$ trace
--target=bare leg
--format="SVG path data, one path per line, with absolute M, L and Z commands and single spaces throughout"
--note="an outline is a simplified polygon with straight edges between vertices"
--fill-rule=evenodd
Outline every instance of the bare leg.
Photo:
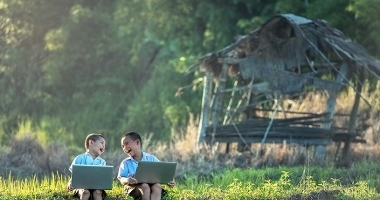
M 158 183 L 157 183 L 151 186 L 152 193 L 151 194 L 151 200 L 160 200 L 161 198 L 162 192 L 162 188 L 160 184 Z
M 131 195 L 134 197 L 140 197 L 141 195 L 142 200 L 150 200 L 151 198 L 151 190 L 149 185 L 145 183 L 137 185 L 135 189 L 132 191 Z
M 80 200 L 88 200 L 90 198 L 90 194 L 89 190 L 84 189 L 80 189 L 82 190 L 79 190 L 79 194 Z
M 102 200 L 102 191 L 100 190 L 97 190 L 93 191 L 93 200 Z

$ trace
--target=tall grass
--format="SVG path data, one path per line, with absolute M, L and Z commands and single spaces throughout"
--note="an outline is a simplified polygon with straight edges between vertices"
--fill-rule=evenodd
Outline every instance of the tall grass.
M 36 176 L 23 179 L 15 179 L 11 174 L 6 178 L 0 177 L 0 194 L 1 199 L 38 199 L 42 197 L 51 198 L 55 196 L 60 196 L 61 193 L 64 197 L 63 190 L 68 180 L 61 175 L 57 174 L 53 174 L 50 176 L 43 179 L 40 179 Z
M 378 180 L 368 180 L 369 177 L 376 177 L 376 172 L 372 171 L 368 174 L 360 174 L 357 180 L 349 184 L 342 184 L 339 178 L 327 178 L 318 182 L 313 176 L 314 174 L 320 180 L 319 171 L 324 170 L 331 174 L 337 173 L 332 169 L 325 169 L 319 168 L 309 174 L 304 173 L 300 175 L 298 168 L 283 168 L 269 168 L 260 170 L 250 169 L 231 169 L 207 179 L 200 180 L 196 177 L 187 177 L 173 188 L 163 187 L 170 192 L 164 199 L 223 199 L 227 200 L 240 199 L 274 199 L 352 199 L 380 199 L 380 195 L 376 190 L 375 186 L 379 184 Z M 22 179 L 14 179 L 12 176 L 0 178 L 0 199 L 8 200 L 35 199 L 74 199 L 66 189 L 68 178 L 57 174 L 52 174 L 51 176 L 40 179 L 33 177 Z M 121 185 L 115 181 L 113 189 L 106 191 L 108 195 L 106 199 L 132 199 L 123 195 L 123 189 Z M 362 163 L 359 170 L 365 172 L 362 168 L 368 165 L 380 165 L 373 163 Z M 276 175 L 269 175 L 276 171 Z M 342 169 L 340 173 L 344 174 Z
M 380 183 L 379 172 L 380 148 L 377 144 L 380 140 L 379 130 L 380 120 L 378 111 L 374 111 L 361 121 L 370 126 L 364 134 L 368 144 L 352 144 L 352 165 L 348 168 L 335 168 L 332 161 L 336 148 L 333 144 L 327 147 L 327 164 L 320 167 L 313 162 L 312 154 L 313 148 L 299 145 L 284 144 L 267 144 L 263 146 L 260 155 L 253 154 L 259 146 L 252 144 L 251 152 L 238 152 L 236 148 L 232 148 L 229 154 L 224 153 L 223 144 L 216 144 L 212 146 L 204 145 L 197 149 L 196 139 L 198 127 L 195 119 L 190 116 L 190 121 L 186 133 L 172 134 L 172 140 L 168 142 L 158 142 L 152 141 L 152 134 L 143 136 L 144 150 L 155 155 L 162 160 L 176 161 L 179 163 L 176 174 L 177 186 L 170 190 L 170 195 L 165 199 L 293 199 L 379 199 Z M 10 141 L 9 146 L 0 149 L 0 199 L 72 199 L 70 193 L 65 190 L 68 177 L 67 168 L 71 161 L 68 157 L 74 155 L 64 143 L 60 142 L 46 143 L 44 131 L 32 130 L 29 123 L 24 121 L 14 140 Z M 324 97 L 319 94 L 315 94 L 309 103 L 292 104 L 292 108 L 301 111 L 317 108 Z M 117 169 L 118 165 L 125 156 L 121 149 L 114 152 L 108 150 L 103 154 L 108 164 L 113 165 Z M 127 199 L 123 194 L 123 187 L 116 181 L 113 190 L 108 191 L 108 199 Z M 375 103 L 374 107 L 378 108 L 378 90 L 366 99 Z M 338 101 L 337 109 L 340 113 L 348 110 L 345 103 Z M 347 98 L 354 95 L 348 90 Z M 231 143 L 231 147 L 238 146 Z M 364 111 L 366 106 L 362 104 Z M 40 134 L 31 133 L 32 131 Z

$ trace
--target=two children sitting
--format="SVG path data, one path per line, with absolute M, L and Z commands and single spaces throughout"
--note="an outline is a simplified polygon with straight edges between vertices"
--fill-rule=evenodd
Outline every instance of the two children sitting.
M 155 156 L 142 151 L 142 140 L 140 135 L 135 132 L 130 132 L 123 135 L 121 139 L 121 146 L 124 152 L 128 156 L 120 164 L 117 177 L 120 183 L 124 185 L 124 189 L 126 194 L 136 199 L 140 198 L 143 199 L 161 199 L 166 192 L 159 183 L 152 184 L 140 183 L 134 177 L 139 161 L 153 161 L 160 162 Z M 71 172 L 73 164 L 90 165 L 106 165 L 106 161 L 99 156 L 105 151 L 106 142 L 104 137 L 100 134 L 89 134 L 85 140 L 85 144 L 86 152 L 75 157 L 69 169 Z M 68 189 L 73 192 L 73 195 L 84 200 L 90 199 L 97 200 L 101 200 L 106 196 L 106 192 L 103 190 L 97 190 L 73 188 L 72 189 L 71 178 L 68 184 Z M 170 181 L 167 186 L 173 187 L 176 182 Z

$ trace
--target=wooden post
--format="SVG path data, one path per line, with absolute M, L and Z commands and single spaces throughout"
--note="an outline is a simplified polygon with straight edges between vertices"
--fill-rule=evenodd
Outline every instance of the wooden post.
M 323 123 L 321 127 L 321 128 L 329 130 L 331 130 L 332 121 L 334 116 L 335 108 L 336 104 L 336 100 L 338 96 L 338 93 L 332 93 L 334 94 L 329 93 L 329 99 L 328 99 L 325 111 L 325 112 L 329 114 L 326 116 L 327 122 Z M 315 158 L 316 162 L 321 163 L 323 162 L 325 157 L 326 151 L 326 146 L 324 145 L 319 145 L 316 147 L 315 154 Z M 348 70 L 347 68 L 347 64 L 343 63 L 341 66 L 339 73 L 336 79 L 336 82 L 340 84 L 344 81 Z
M 210 99 L 210 92 L 212 88 L 212 73 L 210 72 L 206 72 L 206 74 L 204 78 L 204 84 L 202 102 L 202 106 L 200 118 L 200 121 L 198 129 L 198 134 L 197 143 L 199 149 L 200 143 L 201 143 L 204 141 L 205 137 L 205 129 L 209 122 Z
M 226 111 L 227 111 L 224 118 L 223 123 L 224 124 L 226 124 L 228 122 L 228 118 L 230 117 L 229 111 L 230 112 L 233 102 L 235 95 L 235 91 L 234 89 L 231 93 L 230 101 L 229 101 Z M 237 79 L 234 84 L 233 88 L 236 88 L 238 84 L 238 83 Z M 232 120 L 231 117 L 230 120 Z
M 252 94 L 252 87 L 254 79 L 252 76 L 251 80 L 248 85 L 249 89 L 246 92 L 246 93 L 245 100 L 246 98 L 245 105 L 247 108 L 250 103 Z M 238 151 L 241 152 L 245 151 L 246 150 L 250 150 L 251 147 L 251 143 L 239 142 L 238 145 Z M 247 109 L 245 109 L 243 112 L 246 112 L 245 115 L 245 118 L 247 119 L 241 119 L 238 121 L 242 122 L 242 121 L 250 118 L 253 116 L 250 116 L 250 112 L 247 112 L 246 113 Z M 249 108 L 248 109 L 252 109 L 250 108 Z
M 235 96 L 235 92 L 237 91 L 233 90 L 232 89 L 230 100 L 227 107 L 225 116 L 223 122 L 223 124 L 229 123 L 228 122 L 233 120 L 232 117 L 231 113 L 230 113 L 233 102 Z M 230 150 L 230 142 L 227 142 L 226 145 L 226 151 L 224 151 L 228 154 Z M 239 81 L 235 80 L 234 87 L 232 88 L 236 88 L 238 84 L 238 82 Z M 229 119 L 231 120 L 228 120 Z
M 214 97 L 213 108 L 212 106 L 213 112 L 212 119 L 213 131 L 211 139 L 211 145 L 213 145 L 215 137 L 216 129 L 216 125 L 220 124 L 219 123 L 219 119 L 220 113 L 222 109 L 223 99 L 224 93 L 220 92 L 223 91 L 225 89 L 226 81 L 226 76 L 228 65 L 224 63 L 223 62 L 223 60 L 221 60 L 222 62 L 223 63 L 221 73 L 220 75 L 218 87 L 216 88 L 216 92 Z
M 342 157 L 341 161 L 344 166 L 348 166 L 349 165 L 350 157 L 350 151 L 351 141 L 352 137 L 355 132 L 356 125 L 357 115 L 359 107 L 361 95 L 363 84 L 362 84 L 365 80 L 365 78 L 363 74 L 361 74 L 358 81 L 357 82 L 356 87 L 356 91 L 354 103 L 352 110 L 351 110 L 349 122 L 347 131 L 349 135 L 349 137 L 346 142 L 345 140 L 344 146 L 342 152 Z
M 276 106 L 271 118 L 269 125 L 267 127 L 266 131 L 262 140 L 259 147 L 256 152 L 256 157 L 258 157 L 260 155 L 261 149 L 264 144 L 268 134 L 270 130 L 275 117 L 276 117 L 279 106 L 278 101 L 279 100 L 275 99 L 275 104 Z

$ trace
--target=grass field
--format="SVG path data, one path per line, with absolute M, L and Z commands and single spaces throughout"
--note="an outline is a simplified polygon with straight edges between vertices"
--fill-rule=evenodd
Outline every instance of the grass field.
M 229 169 L 219 173 L 215 173 L 208 177 L 197 177 L 189 174 L 184 176 L 183 180 L 177 180 L 177 185 L 173 188 L 164 187 L 169 191 L 169 195 L 163 199 L 193 199 L 198 200 L 215 199 L 287 199 L 291 200 L 310 199 L 380 199 L 380 195 L 377 191 L 380 184 L 380 179 L 378 175 L 378 169 L 380 169 L 380 164 L 373 162 L 364 162 L 356 164 L 355 169 L 350 168 L 344 169 L 312 167 L 308 168 L 304 167 L 295 167 L 291 168 L 283 167 L 259 169 Z M 52 174 L 51 176 L 40 179 L 35 178 L 17 179 L 10 177 L 1 177 L 0 186 L 0 199 L 12 200 L 31 199 L 73 199 L 70 193 L 65 189 L 68 178 L 64 176 Z M 108 195 L 106 199 L 131 199 L 124 196 L 122 187 L 119 183 L 115 181 L 113 189 L 107 191 Z
M 196 123 L 190 123 L 186 135 L 173 137 L 172 142 L 155 142 L 150 140 L 151 137 L 144 138 L 145 151 L 153 154 L 165 161 L 175 161 L 179 163 L 176 174 L 177 185 L 173 188 L 167 188 L 170 194 L 164 199 L 225 200 L 255 199 L 316 200 L 352 200 L 356 199 L 371 200 L 380 199 L 380 144 L 380 120 L 378 110 L 370 114 L 371 117 L 365 120 L 370 126 L 364 133 L 367 144 L 352 144 L 350 156 L 351 164 L 346 168 L 335 167 L 336 145 L 327 145 L 325 162 L 321 163 L 313 159 L 314 148 L 284 143 L 280 144 L 265 144 L 259 154 L 255 154 L 260 144 L 252 144 L 249 152 L 240 152 L 236 151 L 237 144 L 230 144 L 236 149 L 228 153 L 224 153 L 225 144 L 196 148 L 197 128 Z M 81 152 L 70 153 L 70 148 L 63 143 L 53 142 L 47 146 L 43 146 L 35 137 L 21 137 L 10 142 L 8 146 L 0 147 L 0 199 L 10 200 L 31 199 L 53 199 L 66 200 L 73 199 L 66 189 L 69 174 L 67 169 L 72 160 L 74 155 Z M 115 166 L 116 169 L 125 156 L 121 149 L 114 150 L 107 150 L 104 155 L 107 164 Z M 123 188 L 116 180 L 113 189 L 108 191 L 107 199 L 128 199 L 123 193 Z M 320 101 L 312 97 L 313 101 L 305 105 L 315 108 Z M 345 108 L 346 103 L 338 102 L 338 107 Z M 376 110 L 380 104 L 376 104 Z

